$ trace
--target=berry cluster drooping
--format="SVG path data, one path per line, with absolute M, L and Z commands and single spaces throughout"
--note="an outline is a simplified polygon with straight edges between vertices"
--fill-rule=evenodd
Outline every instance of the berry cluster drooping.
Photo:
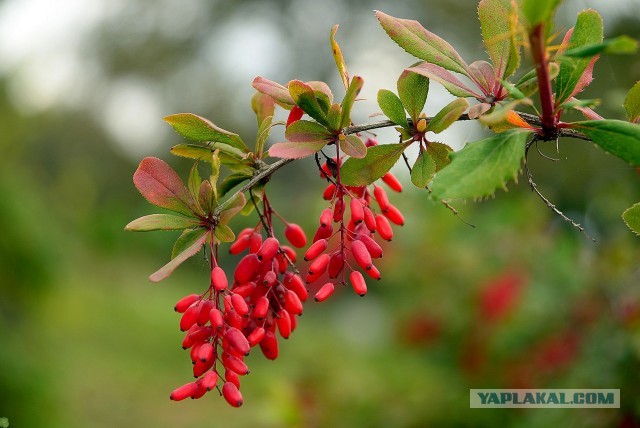
M 286 339 L 296 327 L 297 316 L 301 315 L 308 293 L 302 280 L 295 270 L 296 253 L 292 248 L 281 244 L 273 235 L 271 216 L 274 212 L 264 197 L 265 212 L 260 214 L 262 222 L 255 227 L 242 230 L 228 250 L 235 255 L 249 251 L 238 263 L 233 275 L 233 282 L 231 286 L 224 271 L 216 262 L 217 248 L 212 248 L 210 286 L 203 295 L 192 294 L 181 299 L 174 309 L 181 314 L 180 329 L 186 332 L 182 345 L 184 349 L 189 349 L 195 380 L 172 391 L 170 398 L 177 401 L 189 398 L 199 398 L 216 387 L 230 405 L 238 407 L 244 403 L 240 388 L 240 377 L 250 372 L 243 358 L 248 355 L 252 347 L 259 346 L 265 357 L 272 360 L 278 358 L 278 340 L 275 332 Z M 306 236 L 298 225 L 287 223 L 284 235 L 293 246 L 300 248 L 306 245 Z M 269 226 L 268 235 L 263 241 L 263 224 Z M 222 388 L 217 387 L 222 382 Z
M 358 295 L 363 296 L 367 293 L 367 286 L 363 274 L 352 266 L 352 261 L 371 279 L 379 280 L 382 276 L 372 260 L 382 258 L 383 250 L 374 237 L 379 236 L 382 240 L 391 241 L 393 234 L 391 223 L 402 226 L 404 222 L 404 217 L 398 208 L 391 204 L 385 190 L 381 187 L 374 184 L 372 189 L 368 186 L 347 186 L 343 184 L 340 174 L 341 158 L 328 158 L 320 167 L 320 176 L 330 182 L 323 192 L 324 199 L 330 201 L 330 206 L 321 213 L 318 227 L 312 244 L 305 253 L 305 260 L 311 262 L 306 276 L 306 284 L 313 284 L 319 281 L 326 273 L 329 279 L 315 294 L 315 300 L 319 302 L 324 301 L 334 293 L 336 284 L 346 285 L 347 267 L 349 272 L 349 282 Z M 381 178 L 393 191 L 402 192 L 402 185 L 390 171 Z M 376 140 L 370 139 L 365 144 L 370 147 L 377 144 Z M 372 205 L 374 199 L 378 209 Z M 348 221 L 344 220 L 348 212 Z

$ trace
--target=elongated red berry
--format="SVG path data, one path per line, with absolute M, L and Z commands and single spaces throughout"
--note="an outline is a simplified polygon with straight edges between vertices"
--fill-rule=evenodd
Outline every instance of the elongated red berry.
M 202 360 L 198 359 L 196 360 L 194 365 L 193 366 L 193 374 L 195 378 L 197 378 L 201 376 L 205 373 L 210 369 L 211 369 L 215 360 L 215 358 L 211 358 L 211 359 L 203 362 Z M 196 397 L 191 397 L 194 398 Z
M 208 391 L 210 391 L 214 389 L 218 379 L 218 374 L 214 371 L 208 371 L 203 377 L 201 381 L 201 386 L 203 387 Z
M 235 242 L 232 243 L 229 248 L 229 253 L 233 255 L 239 254 L 249 248 L 251 239 L 251 235 L 249 234 L 244 236 L 238 236 Z M 251 231 L 254 229 L 250 229 Z
M 225 371 L 225 376 L 224 376 L 226 381 L 231 383 L 237 387 L 235 388 L 240 388 L 240 379 L 238 374 L 231 370 L 227 369 Z
M 344 261 L 342 252 L 335 252 L 331 256 L 328 267 L 328 272 L 329 278 L 333 279 L 337 277 L 342 270 L 344 266 Z
M 269 308 L 269 300 L 266 296 L 262 296 L 257 299 L 254 307 L 252 312 L 252 316 L 257 319 L 260 320 L 264 319 L 267 315 Z
M 258 251 L 262 244 L 262 236 L 260 233 L 256 231 L 251 235 L 249 249 L 251 253 L 255 253 Z
M 404 218 L 402 214 L 396 207 L 391 204 L 389 204 L 389 208 L 388 209 L 384 214 L 386 218 L 392 222 L 397 225 L 402 226 L 404 225 Z
M 320 225 L 322 227 L 326 227 L 331 226 L 332 222 L 333 213 L 331 209 L 332 208 L 327 208 L 322 211 L 322 212 L 319 219 Z
M 361 268 L 367 270 L 371 269 L 372 265 L 372 259 L 365 245 L 362 241 L 358 240 L 354 240 L 351 245 L 351 251 L 353 255 L 355 260 Z
M 255 254 L 249 254 L 242 258 L 238 264 L 235 270 L 234 275 L 234 280 L 238 283 L 242 284 L 251 281 L 256 274 L 257 270 L 260 266 L 260 261 Z
M 296 263 L 297 257 L 296 253 L 294 249 L 288 246 L 282 244 L 281 248 L 284 253 L 285 253 L 292 263 Z M 306 244 L 306 234 L 305 236 L 305 246 Z
M 175 311 L 179 313 L 183 313 L 194 303 L 200 299 L 200 296 L 196 294 L 191 294 L 189 295 L 184 297 L 177 302 L 174 308 Z
M 375 216 L 376 224 L 376 229 L 382 239 L 389 241 L 391 241 L 393 236 L 393 231 L 389 222 L 384 215 L 379 214 Z
M 365 296 L 367 292 L 367 286 L 364 278 L 360 271 L 352 271 L 350 275 L 350 281 L 353 288 L 356 293 L 361 296 Z
M 314 236 L 313 241 L 314 243 L 321 239 L 330 239 L 333 233 L 333 227 L 331 224 L 327 226 L 326 227 L 322 226 L 319 227 L 316 232 Z
M 211 283 L 215 290 L 220 291 L 224 290 L 228 288 L 228 280 L 226 275 L 223 269 L 217 266 L 212 269 L 211 274 Z
M 213 357 L 214 353 L 214 349 L 212 345 L 208 342 L 206 342 L 201 346 L 199 347 L 198 354 L 197 358 L 203 363 L 210 361 Z
M 389 207 L 389 203 L 390 203 L 387 195 L 384 189 L 381 187 L 374 185 L 374 196 L 382 212 L 383 212 L 387 211 Z
M 372 265 L 371 269 L 365 271 L 366 274 L 373 279 L 378 280 L 382 279 L 381 278 L 381 275 L 379 271 L 376 267 L 375 265 Z
M 197 325 L 204 326 L 209 320 L 209 314 L 210 310 L 214 307 L 214 302 L 211 300 L 205 300 L 200 303 L 200 308 L 197 321 Z
M 369 207 L 364 207 L 364 221 L 367 228 L 370 232 L 375 232 L 376 230 L 376 223 L 375 216 Z
M 301 301 L 295 292 L 291 291 L 292 290 L 287 290 L 284 295 L 284 302 L 286 310 L 290 313 L 294 315 L 299 315 L 303 313 L 303 306 Z
M 276 319 L 278 330 L 281 336 L 286 339 L 290 337 L 291 331 L 291 321 L 289 313 L 286 309 L 280 309 L 277 313 L 277 317 Z
M 243 316 L 247 316 L 249 312 L 249 309 L 247 304 L 245 300 L 241 295 L 237 294 L 232 294 L 231 297 L 231 301 L 234 309 L 238 315 Z
M 263 339 L 265 335 L 265 329 L 261 327 L 256 327 L 252 332 L 247 338 L 248 341 L 251 347 L 255 346 L 260 343 Z
M 211 327 L 215 330 L 222 328 L 224 321 L 223 316 L 219 309 L 215 308 L 210 310 L 209 314 L 209 318 L 211 323 Z
M 299 106 L 294 106 L 291 110 L 288 116 L 286 124 L 286 127 L 290 126 L 293 122 L 295 122 L 301 119 L 304 113 L 304 109 L 303 111 Z
M 310 261 L 315 259 L 327 249 L 328 243 L 327 239 L 320 239 L 312 244 L 305 253 L 304 257 L 305 261 Z
M 233 293 L 241 296 L 246 298 L 252 296 L 255 291 L 256 287 L 256 283 L 254 282 L 249 282 L 240 286 L 236 286 L 232 289 Z
M 205 326 L 199 327 L 194 325 L 186 334 L 193 343 L 207 340 L 212 334 L 212 326 Z M 183 348 L 185 348 L 184 343 L 183 344 Z
M 199 314 L 200 309 L 200 305 L 196 304 L 192 304 L 183 314 L 180 320 L 180 331 L 186 331 L 190 329 L 197 322 Z
M 245 375 L 249 373 L 248 367 L 245 362 L 241 359 L 230 354 L 226 360 L 226 364 L 225 367 L 233 371 L 237 374 L 241 376 Z
M 180 401 L 190 397 L 196 393 L 198 386 L 195 382 L 190 382 L 175 389 L 170 395 L 170 399 L 174 401 Z
M 325 272 L 329 262 L 330 258 L 329 254 L 322 254 L 311 263 L 308 269 L 308 273 L 311 275 L 316 276 L 320 275 Z
M 235 407 L 239 407 L 243 405 L 243 399 L 242 395 L 236 385 L 231 382 L 226 382 L 222 388 L 222 393 L 225 399 L 231 406 Z
M 286 239 L 296 248 L 301 248 L 305 247 L 307 243 L 307 239 L 305 234 L 302 228 L 298 225 L 293 223 L 288 223 L 284 231 Z
M 371 257 L 375 259 L 383 257 L 383 251 L 380 245 L 371 237 L 367 235 L 359 234 L 355 239 L 362 241 L 365 245 Z
M 236 349 L 241 355 L 248 355 L 250 351 L 250 347 L 248 342 L 246 338 L 242 332 L 238 329 L 230 326 L 224 334 L 224 338 L 228 341 L 229 345 Z
M 330 183 L 325 189 L 323 193 L 323 199 L 327 200 L 328 201 L 332 199 L 336 191 L 336 186 L 332 183 Z
M 182 348 L 186 350 L 187 349 L 191 347 L 196 342 L 191 336 L 192 333 L 202 328 L 194 324 L 185 334 L 182 344 Z
M 332 295 L 335 290 L 335 287 L 333 283 L 329 282 L 329 283 L 324 284 L 318 291 L 315 295 L 314 300 L 317 302 L 321 302 L 325 300 Z
M 399 180 L 390 172 L 389 172 L 382 176 L 382 178 L 383 182 L 389 186 L 393 191 L 398 192 L 402 192 L 403 187 Z
M 364 219 L 364 208 L 362 203 L 359 199 L 352 198 L 350 202 L 351 221 L 355 224 L 361 223 Z
M 259 249 L 256 254 L 259 260 L 266 261 L 270 260 L 274 258 L 278 252 L 280 246 L 278 240 L 273 237 L 269 237 L 264 241 Z
M 260 348 L 263 354 L 267 359 L 274 360 L 278 357 L 279 351 L 277 338 L 274 332 L 267 330 L 265 333 L 264 337 L 260 343 Z
M 285 277 L 283 285 L 288 289 L 296 293 L 299 299 L 303 302 L 307 300 L 308 296 L 308 292 L 300 276 L 296 274 Z

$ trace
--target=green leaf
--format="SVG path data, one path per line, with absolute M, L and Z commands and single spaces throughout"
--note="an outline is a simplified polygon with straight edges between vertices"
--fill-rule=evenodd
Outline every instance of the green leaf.
M 330 39 L 332 50 L 333 55 L 337 68 L 343 83 L 346 90 L 349 86 L 349 74 L 340 47 L 336 41 L 335 38 L 339 26 L 337 24 L 332 27 L 330 35 Z
M 304 120 L 299 120 L 294 122 L 286 128 L 285 135 L 286 139 L 291 142 L 313 142 L 324 141 L 325 143 L 333 139 L 332 134 L 323 126 L 316 122 Z
M 571 126 L 585 135 L 604 150 L 620 158 L 634 166 L 640 166 L 640 125 L 618 120 L 593 120 L 573 123 Z
M 252 178 L 252 175 L 243 173 L 235 173 L 227 176 L 220 184 L 219 189 L 219 193 L 221 197 L 225 196 L 232 189 L 243 182 L 248 180 Z
M 142 160 L 138 168 L 134 174 L 133 179 L 135 186 L 146 200 L 155 205 L 188 216 L 197 216 L 198 208 L 193 198 L 178 175 L 170 166 L 160 159 L 153 157 L 148 157 Z
M 235 240 L 235 236 L 231 228 L 226 225 L 222 224 L 217 224 L 214 229 L 214 234 L 217 241 L 221 243 L 228 242 L 232 242 Z
M 209 213 L 213 211 L 213 208 L 216 202 L 216 200 L 214 196 L 214 192 L 211 184 L 208 180 L 204 180 L 201 184 L 198 194 L 198 199 L 200 206 L 204 209 Z
M 435 117 L 428 123 L 427 130 L 438 134 L 448 128 L 451 124 L 455 123 L 469 106 L 467 100 L 463 98 L 458 98 L 450 103 L 437 113 Z
M 364 84 L 364 80 L 359 76 L 354 76 L 351 81 L 347 90 L 344 98 L 341 104 L 342 113 L 341 128 L 348 127 L 351 123 L 351 111 L 355 101 L 361 90 Z
M 490 58 L 496 69 L 495 77 L 500 78 L 505 78 L 513 74 L 519 65 L 519 47 L 520 41 L 518 35 L 518 17 L 515 3 L 510 0 L 480 0 L 478 7 L 478 13 L 481 25 L 482 35 Z
M 362 158 L 366 156 L 367 152 L 367 148 L 360 138 L 355 135 L 347 135 L 344 139 L 340 138 L 340 149 L 346 154 L 353 158 Z
M 326 126 L 326 113 L 320 105 L 312 87 L 301 81 L 297 80 L 291 80 L 288 85 L 290 94 L 296 105 L 297 105 L 306 113 L 311 117 L 322 124 Z
M 555 95 L 555 104 L 559 106 L 572 96 L 575 88 L 587 69 L 591 60 L 590 58 L 574 58 L 563 56 L 560 60 L 560 70 L 556 80 Z M 591 10 L 586 10 L 578 13 L 578 18 L 569 42 L 569 48 L 572 49 L 583 47 L 589 45 L 602 43 L 603 37 L 602 19 L 598 12 Z
M 191 144 L 180 144 L 173 146 L 170 150 L 171 153 L 177 156 L 197 160 L 203 160 L 207 162 L 210 162 L 212 152 L 217 149 L 220 150 L 220 154 L 221 162 L 226 165 L 233 164 L 240 164 L 245 163 L 245 154 L 239 150 L 226 144 L 218 143 L 210 143 L 206 146 L 203 146 Z
M 625 100 L 623 104 L 630 122 L 638 123 L 640 116 L 640 80 L 634 84 L 634 85 L 629 91 L 626 96 Z
M 251 103 L 252 109 L 256 115 L 257 123 L 258 127 L 261 127 L 264 121 L 269 117 L 273 117 L 275 109 L 275 103 L 272 97 L 267 95 L 260 92 L 256 92 L 252 98 Z
M 429 155 L 434 161 L 436 166 L 436 172 L 441 170 L 451 162 L 450 158 L 450 154 L 453 150 L 451 147 L 445 144 L 437 142 L 428 142 L 427 145 L 426 151 Z
M 245 204 L 244 208 L 239 213 L 244 216 L 247 216 L 251 214 L 255 208 L 255 205 L 259 205 L 262 201 L 264 196 L 265 184 L 259 183 L 249 191 L 250 198 L 249 201 Z
M 246 200 L 244 194 L 239 193 L 227 202 L 227 207 L 223 210 L 221 212 L 219 216 L 219 223 L 223 225 L 228 224 L 231 219 L 236 215 L 242 211 L 246 204 Z
M 192 218 L 167 214 L 152 214 L 137 219 L 126 225 L 125 230 L 141 232 L 145 231 L 166 230 L 180 230 L 199 226 L 201 222 L 200 220 Z
M 497 188 L 506 188 L 506 182 L 517 177 L 523 157 L 527 137 L 530 133 L 517 130 L 511 130 L 467 145 L 461 151 L 450 154 L 451 163 L 436 175 L 432 184 L 432 197 L 437 200 L 460 198 L 482 198 L 493 194 Z
M 377 100 L 382 112 L 394 123 L 404 128 L 409 129 L 405 111 L 403 104 L 399 97 L 391 91 L 384 89 L 378 90 Z
M 496 72 L 491 64 L 485 61 L 479 60 L 470 64 L 468 68 L 469 74 L 476 85 L 483 90 L 483 92 L 490 94 L 494 92 L 496 79 Z
M 637 203 L 623 212 L 622 217 L 627 226 L 637 235 L 640 235 L 640 203 Z
M 213 194 L 213 198 L 215 204 L 218 198 L 217 189 L 220 172 L 221 164 L 219 156 L 219 151 L 215 150 L 212 154 L 211 159 L 211 171 L 209 181 L 211 183 Z
M 523 0 L 521 8 L 523 16 L 525 17 L 530 27 L 533 27 L 538 24 L 551 20 L 558 6 L 562 0 Z
M 457 97 L 472 97 L 480 100 L 484 99 L 484 96 L 474 91 L 462 82 L 450 72 L 439 66 L 425 62 L 413 67 L 408 68 L 407 70 L 424 76 L 443 85 L 451 94 Z
M 362 186 L 370 184 L 380 178 L 390 170 L 410 143 L 403 143 L 401 144 L 385 144 L 369 147 L 365 158 L 350 158 L 346 160 L 341 169 L 341 177 L 344 184 L 351 186 Z
M 246 145 L 238 135 L 225 130 L 218 127 L 208 120 L 192 113 L 181 113 L 167 116 L 163 119 L 173 127 L 175 131 L 184 137 L 193 141 L 204 142 L 210 141 L 223 143 L 236 148 L 244 152 L 249 151 Z
M 422 75 L 410 71 L 404 70 L 397 81 L 397 88 L 400 99 L 404 108 L 409 114 L 414 123 L 417 122 L 418 118 L 424 107 L 428 95 L 429 85 L 429 79 Z
M 418 22 L 414 20 L 400 19 L 391 16 L 376 10 L 376 15 L 380 23 L 391 39 L 411 55 L 421 59 L 440 66 L 451 71 L 467 75 L 467 65 L 454 48 L 446 41 L 434 34 L 428 31 Z
M 333 103 L 330 108 L 327 115 L 328 130 L 334 133 L 338 133 L 342 128 L 341 124 L 342 118 L 342 110 L 339 104 Z
M 175 242 L 172 250 L 171 259 L 173 259 L 184 251 L 191 246 L 201 238 L 202 232 L 208 230 L 204 227 L 193 228 L 184 230 L 180 236 Z
M 286 106 L 290 109 L 295 103 L 289 92 L 288 88 L 284 86 L 265 78 L 261 77 L 256 77 L 252 84 L 255 89 L 260 92 L 271 97 L 277 102 Z
M 187 259 L 197 254 L 206 241 L 208 233 L 208 229 L 204 228 L 198 228 L 193 231 L 193 234 L 188 234 L 190 245 L 186 246 L 187 242 L 180 245 L 180 249 L 184 248 L 183 250 L 176 254 L 171 261 L 150 276 L 149 279 L 153 282 L 159 282 L 171 275 L 175 269 Z M 183 234 L 178 240 L 182 239 L 185 234 Z
M 198 169 L 198 162 L 196 161 L 192 167 L 190 173 L 188 181 L 188 188 L 191 195 L 196 203 L 196 207 L 198 208 L 198 213 L 202 216 L 206 215 L 202 208 L 198 202 L 199 191 L 201 184 L 201 178 Z
M 292 159 L 298 159 L 313 155 L 322 149 L 329 142 L 325 141 L 318 141 L 314 142 L 283 142 L 274 144 L 269 151 L 269 156 L 274 157 Z
M 436 172 L 436 164 L 429 154 L 424 151 L 421 151 L 412 168 L 411 173 L 411 181 L 416 186 L 423 189 L 427 186 L 435 174 Z
M 627 36 L 623 35 L 615 38 L 604 40 L 604 42 L 599 44 L 586 45 L 586 46 L 569 49 L 563 53 L 563 56 L 568 57 L 575 57 L 582 58 L 591 57 L 601 53 L 610 54 L 632 54 L 636 52 L 638 48 L 638 42 Z
M 255 153 L 258 158 L 262 157 L 263 152 L 265 143 L 269 136 L 271 130 L 274 125 L 272 122 L 273 116 L 268 116 L 263 120 L 258 129 L 257 134 L 255 149 Z

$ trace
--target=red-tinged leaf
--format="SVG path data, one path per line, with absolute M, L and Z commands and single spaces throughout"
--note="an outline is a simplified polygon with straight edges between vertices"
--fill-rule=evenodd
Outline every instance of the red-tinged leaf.
M 254 88 L 258 91 L 271 97 L 276 101 L 282 104 L 290 106 L 296 105 L 289 92 L 289 90 L 284 86 L 265 78 L 259 76 L 255 78 L 252 84 Z
M 604 118 L 589 107 L 581 106 L 576 106 L 573 108 L 579 111 L 580 111 L 587 120 L 603 120 Z M 576 98 L 572 98 L 573 101 Z
M 225 130 L 218 127 L 207 119 L 191 113 L 180 113 L 167 116 L 163 119 L 173 127 L 175 131 L 184 137 L 191 140 L 201 142 L 217 142 L 226 144 L 247 153 L 249 149 L 238 135 Z
M 332 139 L 332 134 L 324 127 L 316 122 L 304 120 L 299 120 L 293 123 L 285 130 L 285 136 L 289 142 L 308 142 L 327 141 Z
M 231 229 L 227 225 L 221 224 L 217 224 L 214 230 L 215 239 L 220 243 L 231 242 L 235 241 L 235 235 Z
M 458 98 L 450 103 L 437 113 L 435 117 L 428 123 L 427 130 L 435 133 L 439 133 L 445 130 L 452 124 L 457 121 L 460 116 L 462 115 L 469 105 L 465 98 Z
M 197 254 L 206 241 L 208 234 L 208 229 L 204 228 L 200 228 L 193 231 L 193 233 L 188 235 L 192 243 L 177 254 L 175 256 L 172 260 L 149 277 L 152 282 L 159 282 L 171 275 L 179 265 L 189 258 Z
M 341 78 L 346 90 L 349 86 L 349 74 L 340 47 L 336 41 L 335 38 L 339 26 L 337 24 L 332 27 L 330 37 L 331 44 L 333 56 L 339 73 Z
M 470 119 L 476 119 L 480 116 L 488 111 L 491 107 L 491 105 L 487 103 L 480 103 L 471 107 L 468 112 L 468 115 Z
M 370 184 L 384 175 L 395 165 L 401 155 L 410 143 L 402 144 L 382 144 L 368 148 L 367 155 L 363 158 L 350 158 L 346 160 L 341 169 L 341 177 L 345 185 L 354 186 L 362 186 Z
M 469 73 L 471 77 L 482 91 L 487 95 L 492 94 L 496 78 L 494 69 L 492 65 L 485 61 L 476 61 L 469 65 Z
M 246 203 L 246 199 L 242 193 L 238 193 L 232 200 L 228 202 L 227 207 L 220 213 L 219 218 L 219 223 L 225 225 L 236 215 L 242 211 Z
M 340 149 L 346 154 L 353 158 L 362 158 L 366 156 L 367 152 L 367 148 L 360 138 L 355 135 L 347 135 L 344 139 L 340 138 Z
M 344 98 L 341 104 L 342 114 L 342 119 L 341 124 L 343 128 L 348 127 L 351 123 L 351 111 L 354 103 L 362 88 L 364 84 L 363 78 L 359 76 L 354 76 L 351 81 Z
M 136 187 L 147 201 L 159 207 L 163 208 L 189 216 L 197 216 L 198 209 L 194 200 L 178 175 L 163 160 L 153 157 L 148 157 L 143 159 L 133 176 L 133 180 Z
M 329 141 L 317 141 L 315 142 L 283 142 L 274 144 L 269 151 L 269 156 L 274 157 L 292 159 L 298 159 L 313 155 L 322 149 Z
M 251 103 L 252 109 L 256 115 L 257 121 L 257 125 L 260 127 L 266 118 L 274 116 L 275 107 L 275 103 L 272 97 L 261 92 L 256 92 L 252 98 Z
M 333 133 L 337 133 L 341 130 L 342 110 L 339 104 L 333 103 L 330 108 L 327 115 L 328 130 Z
M 213 188 L 211 184 L 208 180 L 204 180 L 201 184 L 198 195 L 198 200 L 201 207 L 208 213 L 212 211 L 216 201 L 215 198 Z
M 139 231 L 172 230 L 179 230 L 196 227 L 200 225 L 201 221 L 198 219 L 180 216 L 165 214 L 152 214 L 134 220 L 125 226 L 125 230 L 130 231 Z
M 319 81 L 310 81 L 306 82 L 306 84 L 313 89 L 316 93 L 319 92 L 323 94 L 328 98 L 330 103 L 334 102 L 333 101 L 333 96 L 332 92 L 329 87 L 325 82 Z
M 595 55 L 597 56 L 592 57 L 587 67 L 583 73 L 580 77 L 571 95 L 570 99 L 574 97 L 585 89 L 589 85 L 593 82 L 593 69 L 595 64 L 599 58 L 599 55 Z
M 376 15 L 382 26 L 389 36 L 392 39 L 403 49 L 414 56 L 430 63 L 438 65 L 448 70 L 467 75 L 467 65 L 465 62 L 450 44 L 438 36 L 426 30 L 418 21 L 396 18 L 376 10 Z
M 309 85 L 299 80 L 291 80 L 288 85 L 289 92 L 296 105 L 303 109 L 307 114 L 318 122 L 326 125 L 326 111 L 323 110 L 317 98 L 313 88 Z M 327 111 L 329 107 L 327 106 Z
M 417 66 L 408 68 L 407 71 L 417 73 L 437 82 L 441 84 L 453 95 L 459 97 L 471 97 L 482 100 L 484 97 L 471 89 L 457 78 L 451 73 L 440 66 L 428 63 L 423 63 Z
M 511 0 L 480 0 L 478 7 L 478 15 L 480 20 L 483 38 L 489 55 L 495 67 L 494 79 L 505 78 L 513 74 L 519 64 L 519 46 L 520 44 L 518 26 L 518 7 L 515 1 Z

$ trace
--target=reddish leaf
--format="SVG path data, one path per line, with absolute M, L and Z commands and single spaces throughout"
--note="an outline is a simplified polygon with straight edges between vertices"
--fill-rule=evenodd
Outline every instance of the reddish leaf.
M 406 70 L 417 73 L 436 81 L 443 85 L 452 95 L 459 97 L 472 97 L 482 100 L 483 96 L 475 92 L 458 79 L 451 73 L 438 65 L 427 63 L 426 62 L 417 66 L 409 68 Z
M 346 90 L 349 86 L 349 75 L 340 47 L 336 41 L 335 36 L 338 30 L 338 26 L 337 24 L 332 27 L 330 38 L 332 49 L 333 54 L 336 65 L 341 77 L 341 78 Z
M 259 76 L 254 79 L 253 83 L 253 87 L 260 92 L 267 95 L 271 96 L 274 100 L 278 102 L 292 107 L 295 103 L 289 92 L 287 88 L 277 83 Z
M 152 282 L 159 282 L 171 275 L 175 269 L 187 259 L 197 254 L 206 241 L 208 236 L 208 229 L 202 227 L 198 232 L 199 237 L 188 247 L 178 254 L 168 263 L 149 277 Z
M 178 175 L 163 160 L 153 157 L 148 157 L 143 159 L 133 176 L 133 180 L 136 187 L 147 201 L 159 207 L 174 211 L 192 217 L 197 216 L 197 210 L 196 203 Z
M 492 94 L 495 81 L 495 73 L 494 69 L 492 65 L 485 61 L 476 61 L 469 65 L 469 73 L 471 77 L 482 91 L 487 95 Z
M 331 140 L 332 136 L 326 128 L 316 122 L 304 120 L 299 120 L 292 123 L 285 131 L 285 136 L 289 142 L 308 142 L 327 141 Z
M 344 153 L 348 155 L 353 158 L 362 158 L 366 156 L 367 152 L 367 148 L 360 138 L 355 135 L 347 135 L 345 139 L 340 138 L 340 147 Z

